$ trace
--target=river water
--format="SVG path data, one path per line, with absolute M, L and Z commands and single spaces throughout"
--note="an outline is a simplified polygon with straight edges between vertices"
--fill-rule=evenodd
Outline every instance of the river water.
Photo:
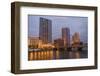
M 78 50 L 74 51 L 60 50 L 54 50 L 40 51 L 29 51 L 28 54 L 28 60 L 50 60 L 63 59 L 72 59 L 83 58 L 87 58 L 88 57 L 88 53 L 86 49 L 81 51 Z

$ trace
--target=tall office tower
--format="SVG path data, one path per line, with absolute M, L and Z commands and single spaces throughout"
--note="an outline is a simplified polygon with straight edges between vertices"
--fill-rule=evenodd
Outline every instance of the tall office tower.
M 73 45 L 75 43 L 80 43 L 80 36 L 78 32 L 75 32 L 73 36 L 72 37 L 72 41 Z
M 66 48 L 70 46 L 70 29 L 66 27 L 67 28 L 62 28 L 62 38 L 64 42 L 64 47 Z
M 40 22 L 39 31 L 39 36 L 42 41 L 44 44 L 51 43 L 52 41 L 52 21 L 48 19 L 44 18 L 40 18 Z

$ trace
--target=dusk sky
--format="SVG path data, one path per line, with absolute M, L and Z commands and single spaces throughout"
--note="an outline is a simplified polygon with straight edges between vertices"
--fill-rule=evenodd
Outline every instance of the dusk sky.
M 72 38 L 72 36 L 75 32 L 79 32 L 81 41 L 86 42 L 88 41 L 88 17 L 82 17 L 68 16 L 40 16 L 36 15 L 38 16 L 33 15 L 29 15 L 28 18 L 28 36 L 31 37 L 39 37 L 39 27 L 40 17 L 52 20 L 52 38 L 53 40 L 59 38 L 63 37 L 62 36 L 62 31 L 61 33 L 62 29 L 62 28 L 67 27 L 70 29 L 70 38 Z

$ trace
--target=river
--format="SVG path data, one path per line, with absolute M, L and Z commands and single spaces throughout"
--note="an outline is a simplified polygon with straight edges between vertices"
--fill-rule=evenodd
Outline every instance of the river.
M 63 59 L 72 59 L 83 58 L 87 58 L 88 57 L 88 53 L 86 49 L 85 50 L 79 51 L 80 50 L 74 51 L 60 50 L 53 50 L 41 51 L 43 50 L 39 51 L 29 51 L 28 54 L 28 60 L 50 60 Z

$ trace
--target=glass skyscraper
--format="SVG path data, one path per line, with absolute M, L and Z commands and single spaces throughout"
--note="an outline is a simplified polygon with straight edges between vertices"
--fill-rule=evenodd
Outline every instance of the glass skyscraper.
M 39 37 L 42 41 L 44 44 L 51 43 L 52 41 L 52 21 L 48 19 L 44 18 L 41 17 L 40 20 L 39 33 Z

